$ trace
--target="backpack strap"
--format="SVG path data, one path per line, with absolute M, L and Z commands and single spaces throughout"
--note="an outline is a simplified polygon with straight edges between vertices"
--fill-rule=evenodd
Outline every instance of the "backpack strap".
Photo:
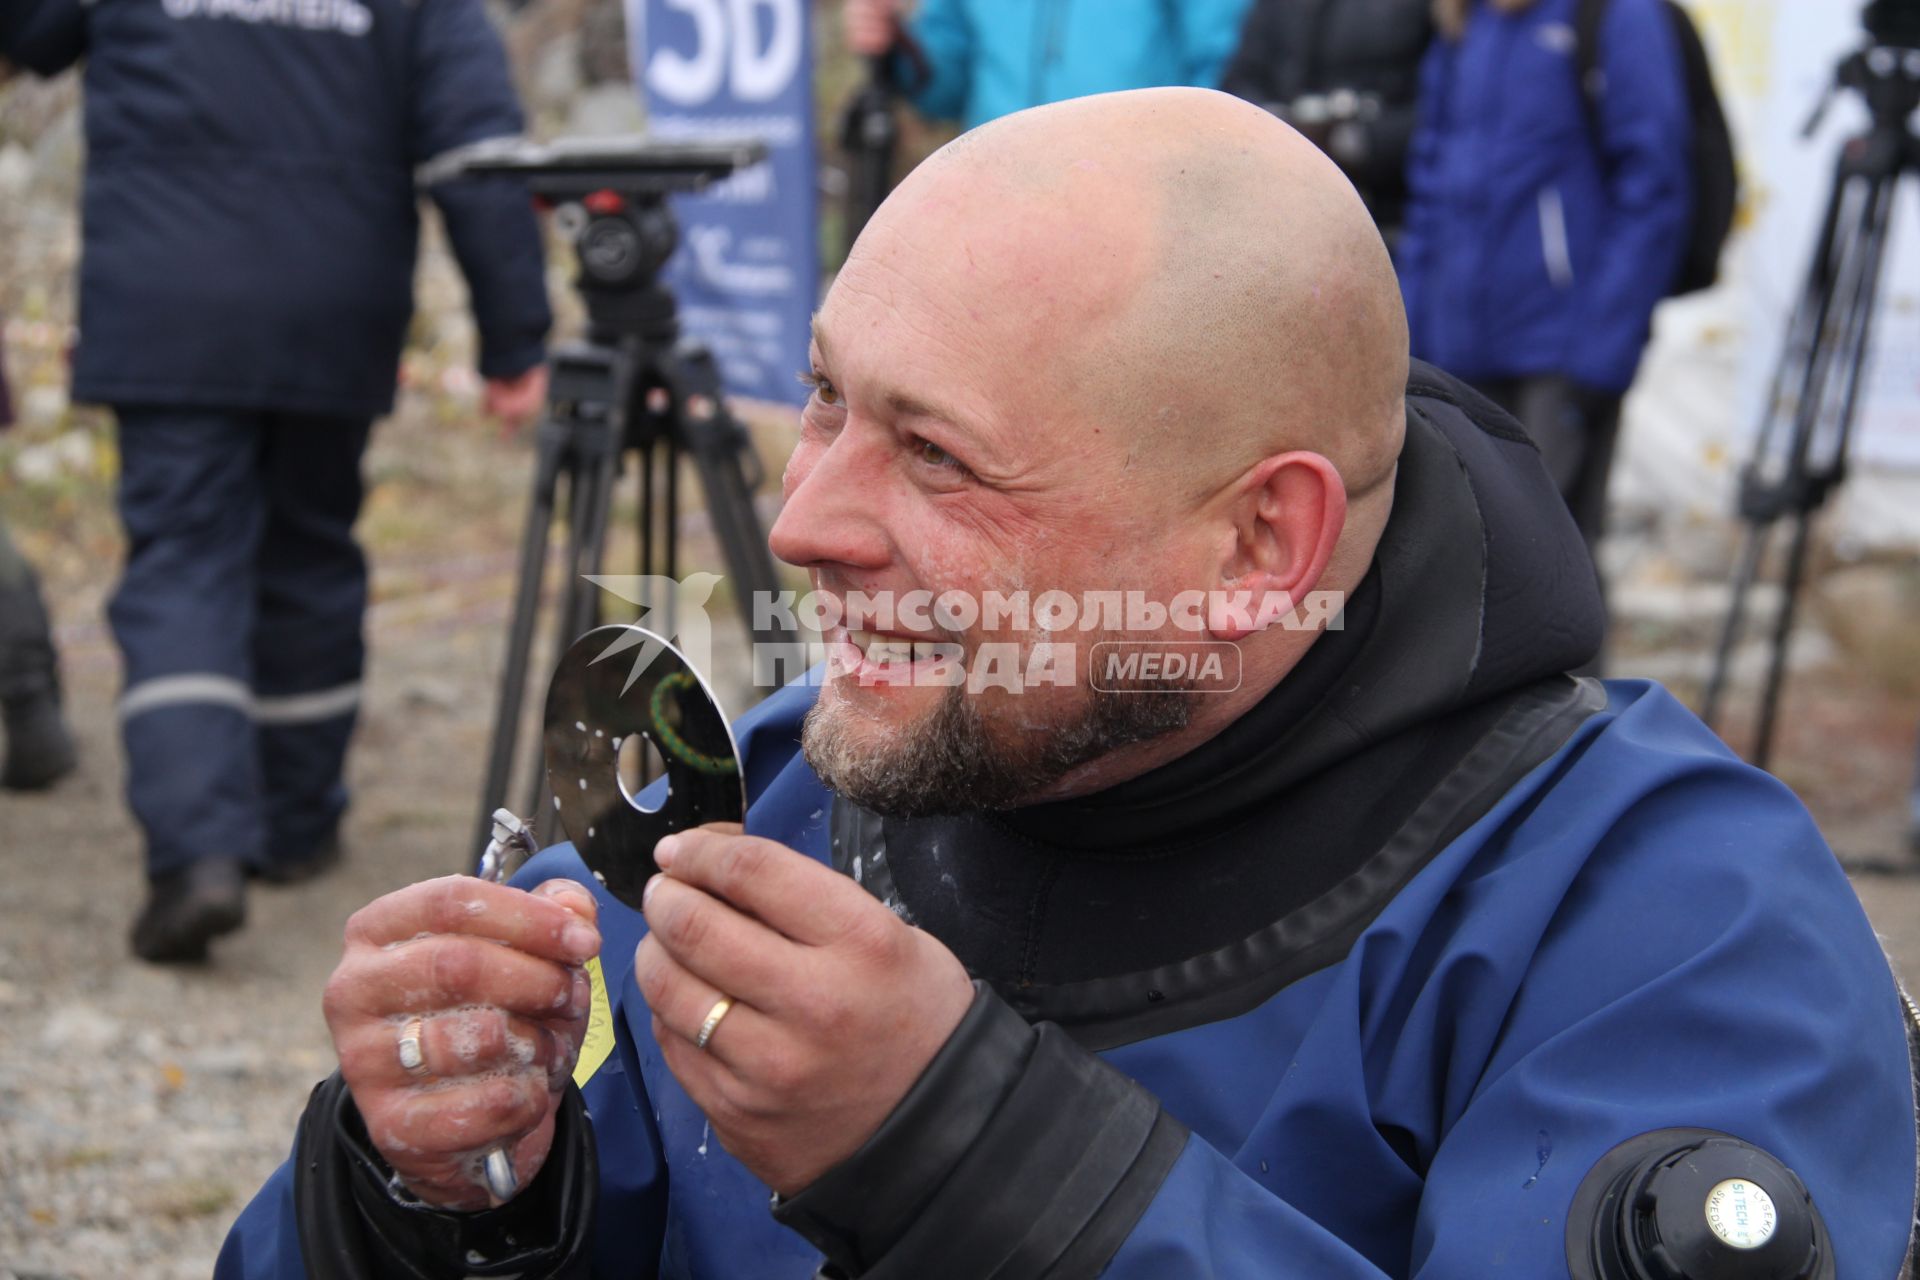
M 1574 68 L 1591 132 L 1599 137 L 1598 114 L 1606 88 L 1604 71 L 1599 64 L 1601 30 L 1607 14 L 1608 0 L 1578 0 L 1575 13 L 1575 37 Z

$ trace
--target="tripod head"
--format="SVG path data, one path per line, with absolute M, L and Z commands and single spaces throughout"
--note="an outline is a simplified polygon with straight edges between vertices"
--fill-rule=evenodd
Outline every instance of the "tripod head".
M 422 186 L 464 175 L 506 174 L 522 179 L 539 203 L 554 210 L 555 225 L 573 244 L 579 266 L 575 284 L 588 308 L 590 341 L 611 343 L 627 333 L 666 346 L 677 337 L 674 302 L 657 277 L 679 243 L 678 227 L 666 202 L 667 195 L 699 191 L 715 180 L 767 158 L 765 145 L 756 141 L 672 142 L 631 135 L 607 138 L 562 139 L 545 145 L 516 138 L 492 139 L 453 151 L 421 169 Z
M 1879 45 L 1911 49 L 1920 48 L 1920 0 L 1871 0 L 1863 14 L 1863 24 L 1874 42 Z
M 1836 66 L 1834 77 L 1803 128 L 1803 137 L 1810 137 L 1817 130 L 1836 91 L 1843 88 L 1859 93 L 1867 104 L 1872 121 L 1872 134 L 1889 139 L 1888 146 L 1899 150 L 1894 138 L 1911 135 L 1906 122 L 1920 104 L 1920 0 L 1871 0 L 1861 16 L 1870 42 L 1846 57 Z

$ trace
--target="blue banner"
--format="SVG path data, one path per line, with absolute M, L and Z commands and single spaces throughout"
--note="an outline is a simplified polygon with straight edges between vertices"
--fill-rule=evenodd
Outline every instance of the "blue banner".
M 645 104 L 650 135 L 673 140 L 757 138 L 769 147 L 769 160 L 725 179 L 701 194 L 674 198 L 683 243 L 662 276 L 679 300 L 683 330 L 714 350 L 730 395 L 799 404 L 806 396 L 795 375 L 807 367 L 808 329 L 818 292 L 817 203 L 808 0 L 626 0 L 632 63 Z

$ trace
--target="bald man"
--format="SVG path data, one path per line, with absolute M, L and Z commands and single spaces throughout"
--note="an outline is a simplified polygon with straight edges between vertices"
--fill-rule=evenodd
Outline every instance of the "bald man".
M 782 690 L 740 723 L 751 801 L 747 829 L 710 827 L 663 840 L 641 914 L 610 898 L 565 845 L 539 856 L 511 889 L 459 878 L 402 889 L 356 915 L 324 1003 L 342 1065 L 311 1099 L 292 1159 L 239 1220 L 221 1262 L 229 1276 L 1087 1277 L 1894 1276 L 1906 1251 L 1914 1210 L 1915 1118 L 1901 995 L 1850 890 L 1797 801 L 1733 757 L 1658 687 L 1568 678 L 1599 641 L 1600 606 L 1585 550 L 1524 432 L 1456 381 L 1413 367 L 1391 266 L 1359 200 L 1324 156 L 1262 111 L 1219 94 L 1171 89 L 1080 99 L 976 129 L 913 173 L 871 222 L 818 315 L 804 422 L 771 544 L 832 602 L 929 595 L 949 604 L 918 621 L 847 618 L 823 677 Z M 494 1205 L 479 1168 L 496 1144 L 511 1150 L 520 1194 Z M 995 596 L 1053 600 L 1026 618 L 951 603 Z M 1227 662 L 1117 666 L 1128 647 Z

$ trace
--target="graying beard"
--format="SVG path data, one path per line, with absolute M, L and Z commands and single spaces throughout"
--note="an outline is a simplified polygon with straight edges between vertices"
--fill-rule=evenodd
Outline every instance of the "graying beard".
M 1012 809 L 1075 768 L 1121 747 L 1184 728 L 1191 719 L 1191 696 L 1176 685 L 1161 684 L 1123 693 L 1095 690 L 1087 707 L 1069 724 L 1021 735 L 1014 744 L 996 744 L 967 694 L 959 686 L 949 687 L 932 713 L 912 726 L 894 748 L 885 752 L 860 752 L 838 718 L 824 713 L 817 702 L 803 724 L 802 747 L 807 764 L 831 789 L 866 808 L 891 817 L 914 817 Z

